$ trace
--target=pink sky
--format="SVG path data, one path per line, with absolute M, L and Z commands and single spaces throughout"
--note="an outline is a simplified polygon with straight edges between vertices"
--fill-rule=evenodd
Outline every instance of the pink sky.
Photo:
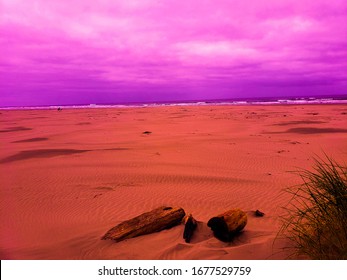
M 0 0 L 0 106 L 99 103 L 112 103 L 134 101 L 155 101 L 251 97 L 256 96 L 325 95 L 346 94 L 347 72 L 347 0 L 341 0 L 185 0 L 48 0 Z

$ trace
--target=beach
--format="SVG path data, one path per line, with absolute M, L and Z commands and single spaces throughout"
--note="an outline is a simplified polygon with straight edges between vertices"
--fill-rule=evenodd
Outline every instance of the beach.
M 347 104 L 297 104 L 293 105 L 231 106 L 214 105 L 208 106 L 175 106 L 65 109 L 61 110 L 1 110 L 0 121 L 1 148 L 0 153 L 0 173 L 1 183 L 0 218 L 2 222 L 0 233 L 0 259 L 255 259 L 287 259 L 291 252 L 282 248 L 289 246 L 288 241 L 276 239 L 281 223 L 281 218 L 291 196 L 283 190 L 303 182 L 296 172 L 301 169 L 311 169 L 316 156 L 324 158 L 324 153 L 338 162 L 347 163 Z M 118 243 L 100 238 L 116 224 L 161 206 L 182 207 L 186 213 L 191 213 L 198 222 L 198 227 L 190 243 L 185 243 L 183 236 L 184 224 L 163 231 L 126 240 Z M 232 208 L 240 208 L 247 214 L 248 222 L 242 233 L 231 242 L 223 242 L 214 237 L 207 223 L 210 218 Z M 266 213 L 262 218 L 254 215 L 256 210 Z

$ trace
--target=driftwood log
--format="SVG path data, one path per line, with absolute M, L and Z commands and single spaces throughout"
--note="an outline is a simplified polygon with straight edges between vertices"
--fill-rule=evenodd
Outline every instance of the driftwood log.
M 196 228 L 197 228 L 197 221 L 193 218 L 192 214 L 190 214 L 185 217 L 185 227 L 183 235 L 183 239 L 184 238 L 186 243 L 190 243 L 190 241 Z
M 225 242 L 231 241 L 235 235 L 236 235 L 246 226 L 247 222 L 247 217 L 246 213 L 239 209 L 233 209 L 210 219 L 207 224 L 212 230 L 217 238 Z
M 117 242 L 138 236 L 160 231 L 164 229 L 170 228 L 181 223 L 185 213 L 182 208 L 174 207 L 168 207 L 164 206 L 153 210 L 149 212 L 144 213 L 136 217 L 129 220 L 125 221 L 110 229 L 101 239 L 109 239 L 113 240 Z

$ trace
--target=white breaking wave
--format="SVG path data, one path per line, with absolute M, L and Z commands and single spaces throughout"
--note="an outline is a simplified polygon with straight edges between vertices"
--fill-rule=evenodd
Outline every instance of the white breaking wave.
M 6 107 L 0 107 L 0 110 L 49 110 L 68 109 L 105 108 L 134 108 L 149 107 L 172 106 L 208 106 L 243 105 L 264 105 L 287 104 L 347 104 L 347 99 L 321 98 L 308 97 L 310 98 L 281 99 L 275 100 L 261 100 L 253 101 L 255 100 L 221 101 L 207 101 L 185 102 L 180 102 L 170 103 L 166 102 L 160 103 L 127 104 L 108 105 L 104 104 L 75 105 L 67 105 L 37 106 Z

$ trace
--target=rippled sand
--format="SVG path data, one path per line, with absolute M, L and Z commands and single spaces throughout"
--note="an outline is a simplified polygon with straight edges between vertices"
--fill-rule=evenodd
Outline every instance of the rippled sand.
M 1 139 L 0 164 L 1 187 L 0 218 L 2 223 L 0 233 L 0 259 L 283 259 L 289 254 L 280 248 L 288 244 L 281 242 L 273 243 L 280 225 L 279 217 L 290 198 L 282 190 L 301 182 L 297 175 L 290 172 L 302 168 L 310 168 L 313 156 L 325 153 L 339 161 L 347 161 L 347 105 L 301 105 L 279 106 L 186 106 L 142 108 L 98 109 L 43 110 L 0 111 L 0 135 Z M 183 224 L 168 230 L 116 243 L 100 239 L 107 230 L 120 222 L 163 205 L 181 206 L 199 221 L 198 229 L 190 244 L 186 244 L 183 239 Z M 230 243 L 224 243 L 215 238 L 206 224 L 209 218 L 231 208 L 241 208 L 248 213 L 248 223 L 243 233 Z M 258 209 L 266 214 L 261 218 L 255 217 L 253 212 Z

